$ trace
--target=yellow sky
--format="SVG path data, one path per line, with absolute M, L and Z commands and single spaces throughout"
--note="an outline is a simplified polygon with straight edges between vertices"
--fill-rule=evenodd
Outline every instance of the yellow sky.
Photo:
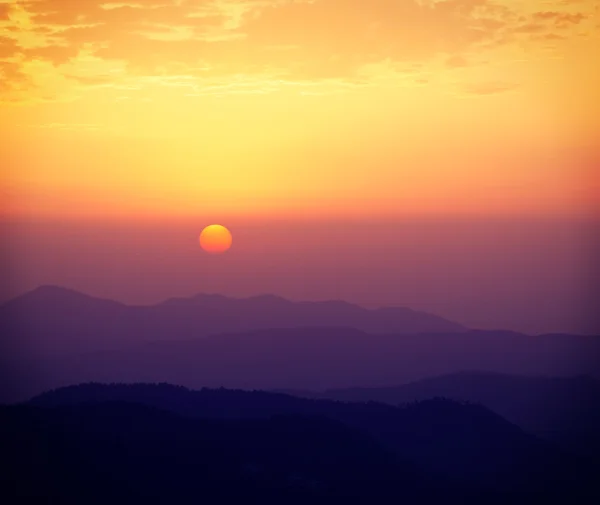
M 337 216 L 428 214 L 588 214 L 599 190 L 597 172 L 600 165 L 600 2 L 587 0 L 363 0 L 141 0 L 119 3 L 96 0 L 0 1 L 0 210 L 4 215 L 33 217 L 178 216 L 210 215 Z

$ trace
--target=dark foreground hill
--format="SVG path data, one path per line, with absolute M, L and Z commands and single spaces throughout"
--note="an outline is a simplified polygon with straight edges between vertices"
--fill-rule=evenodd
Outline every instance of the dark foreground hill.
M 341 424 L 324 419 L 286 416 L 267 419 L 226 420 L 190 419 L 143 405 L 110 402 L 94 405 L 73 405 L 47 409 L 35 407 L 4 407 L 0 409 L 0 438 L 3 475 L 0 499 L 4 504 L 122 504 L 263 503 L 368 503 L 371 499 L 381 503 L 434 503 L 445 489 L 410 466 L 400 464 L 393 456 L 364 435 Z
M 312 398 L 325 398 L 353 402 L 375 401 L 395 405 L 437 397 L 481 404 L 529 432 L 557 443 L 566 448 L 585 454 L 594 455 L 600 458 L 600 381 L 587 376 L 565 377 L 540 377 L 502 374 L 486 372 L 462 372 L 425 379 L 394 387 L 354 388 L 328 390 L 323 392 L 287 391 L 291 394 Z
M 44 394 L 32 400 L 28 407 L 52 409 L 59 408 L 59 412 L 69 412 L 69 408 L 98 409 L 119 403 L 133 403 L 170 412 L 189 419 L 220 420 L 267 420 L 282 416 L 296 418 L 297 426 L 288 436 L 303 440 L 307 437 L 312 439 L 311 428 L 328 431 L 317 423 L 304 427 L 300 419 L 327 419 L 331 431 L 356 439 L 351 443 L 347 440 L 332 450 L 337 456 L 323 454 L 323 459 L 340 457 L 342 451 L 364 451 L 368 444 L 360 441 L 368 439 L 393 456 L 393 464 L 402 469 L 392 480 L 399 489 L 411 496 L 423 486 L 433 489 L 451 489 L 461 495 L 511 496 L 515 498 L 530 493 L 537 497 L 551 497 L 557 500 L 578 497 L 582 500 L 588 495 L 588 485 L 594 470 L 589 464 L 529 435 L 481 406 L 460 404 L 446 400 L 430 400 L 400 408 L 376 403 L 358 404 L 297 398 L 280 394 L 226 390 L 208 390 L 194 391 L 167 385 L 111 385 L 90 384 L 66 388 Z M 373 465 L 384 465 L 373 473 L 383 476 L 398 470 L 384 470 L 385 455 L 381 454 L 373 457 Z M 135 419 L 123 418 L 123 422 L 132 430 L 146 430 Z M 292 462 L 302 458 L 291 451 L 287 456 Z M 363 459 L 355 454 L 348 456 L 348 463 Z M 67 434 L 77 422 L 67 420 Z M 387 490 L 391 482 L 385 481 L 378 488 Z M 360 449 L 353 448 L 355 443 L 365 444 Z M 305 450 L 310 448 L 313 441 L 308 441 Z M 403 478 L 412 482 L 404 486 Z M 85 425 L 79 425 L 82 430 L 89 430 Z M 338 430 L 335 423 L 345 426 Z M 324 439 L 334 441 L 328 434 Z M 367 482 L 358 477 L 358 483 Z

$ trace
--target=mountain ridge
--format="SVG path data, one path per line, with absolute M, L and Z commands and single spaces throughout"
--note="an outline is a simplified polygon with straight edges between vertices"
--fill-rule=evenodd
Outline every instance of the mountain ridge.
M 48 391 L 31 399 L 23 405 L 48 408 L 101 405 L 111 403 L 134 403 L 157 408 L 189 418 L 206 419 L 270 419 L 280 416 L 301 416 L 305 418 L 322 418 L 342 423 L 349 428 L 359 430 L 387 449 L 393 451 L 405 464 L 426 470 L 454 482 L 468 482 L 472 488 L 494 489 L 500 486 L 503 490 L 528 488 L 541 489 L 547 486 L 547 472 L 551 472 L 554 479 L 562 479 L 565 484 L 578 477 L 575 467 L 589 471 L 587 462 L 525 432 L 520 428 L 483 406 L 439 398 L 415 402 L 399 407 L 378 403 L 356 403 L 331 400 L 315 400 L 299 398 L 279 393 L 207 388 L 196 390 L 166 383 L 109 384 L 86 383 Z
M 402 308 L 381 311 L 368 309 L 345 302 L 293 302 L 272 294 L 246 298 L 232 298 L 221 295 L 201 293 L 188 298 L 169 299 L 154 305 L 129 305 L 80 293 L 71 289 L 54 286 L 41 286 L 31 291 L 0 305 L 0 331 L 13 349 L 8 354 L 28 354 L 35 356 L 57 356 L 68 353 L 120 348 L 146 341 L 196 338 L 214 334 L 279 327 L 291 328 L 308 326 L 319 327 L 349 326 L 373 333 L 391 332 L 410 333 L 425 331 L 466 331 L 465 327 L 435 315 Z
M 193 338 L 174 332 L 170 340 L 122 342 L 119 348 L 74 352 L 60 357 L 12 356 L 12 361 L 4 361 L 2 370 L 6 377 L 0 389 L 0 401 L 14 401 L 51 388 L 84 382 L 170 382 L 192 387 L 224 387 L 246 389 L 285 389 L 318 390 L 365 387 L 382 387 L 476 368 L 498 373 L 565 376 L 587 374 L 596 378 L 600 369 L 600 338 L 593 337 L 549 335 L 536 337 L 506 332 L 418 333 L 414 334 L 368 333 L 353 327 L 303 327 L 297 328 L 272 328 L 228 332 Z
M 567 377 L 511 375 L 487 371 L 463 371 L 455 373 L 432 377 L 395 386 L 360 388 L 331 389 L 320 392 L 302 391 L 277 391 L 302 397 L 358 402 L 373 401 L 395 405 L 437 396 L 459 401 L 475 402 L 484 406 L 527 431 L 576 452 L 600 458 L 600 379 L 587 375 L 578 375 Z

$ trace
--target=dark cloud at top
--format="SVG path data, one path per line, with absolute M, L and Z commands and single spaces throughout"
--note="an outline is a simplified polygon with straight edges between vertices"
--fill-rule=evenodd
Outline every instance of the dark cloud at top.
M 23 48 L 15 47 L 15 39 L 0 39 L 0 53 L 9 56 L 18 49 L 25 59 L 39 59 L 58 65 L 67 62 L 85 48 L 101 58 L 124 61 L 133 73 L 150 74 L 167 65 L 198 66 L 200 62 L 207 63 L 216 75 L 234 72 L 269 72 L 295 79 L 352 78 L 363 65 L 387 60 L 401 63 L 424 62 L 441 55 L 446 57 L 449 67 L 463 66 L 469 62 L 459 55 L 512 42 L 521 36 L 537 41 L 543 36 L 560 35 L 560 31 L 585 19 L 585 14 L 542 11 L 526 16 L 495 0 L 448 0 L 427 4 L 415 1 L 381 0 L 358 1 L 338 0 L 152 0 L 113 3 L 105 0 L 26 0 L 18 4 L 27 11 L 34 24 L 34 31 L 44 37 L 45 44 Z M 8 12 L 7 4 L 0 4 L 0 16 Z
M 515 89 L 516 85 L 511 83 L 501 82 L 485 82 L 481 83 L 474 83 L 465 85 L 463 89 L 466 93 L 476 95 L 487 95 L 501 93 Z
M 10 5 L 11 4 L 0 4 L 0 21 L 7 20 L 9 19 Z
M 565 13 L 550 11 L 536 12 L 532 16 L 534 20 L 552 20 L 558 25 L 577 24 L 584 20 L 587 16 L 581 13 L 572 14 L 570 13 Z
M 0 36 L 0 59 L 9 58 L 13 56 L 18 53 L 19 47 L 15 40 L 11 38 Z

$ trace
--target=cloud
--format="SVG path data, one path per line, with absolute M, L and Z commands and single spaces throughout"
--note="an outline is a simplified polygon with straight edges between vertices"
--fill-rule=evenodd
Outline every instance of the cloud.
M 470 83 L 462 85 L 462 90 L 466 93 L 472 95 L 489 95 L 501 93 L 514 90 L 518 87 L 516 84 L 504 82 L 482 82 L 478 83 Z
M 545 33 L 549 33 L 561 36 L 554 31 L 564 31 L 572 25 L 577 25 L 588 18 L 587 14 L 579 13 L 573 13 L 550 11 L 541 11 L 533 13 L 531 16 L 520 18 L 524 22 L 516 26 L 512 30 L 512 34 L 529 34 L 533 35 L 535 39 L 540 39 L 539 34 Z
M 462 56 L 458 55 L 454 55 L 456 56 L 452 56 L 446 60 L 446 66 L 450 68 L 459 68 L 468 66 L 469 63 L 467 59 Z
M 545 34 L 559 36 L 587 19 L 588 13 L 554 10 L 525 13 L 520 11 L 517 3 L 500 0 L 442 0 L 427 2 L 416 0 L 141 0 L 122 1 L 90 0 L 23 0 L 11 7 L 9 22 L 2 25 L 6 30 L 0 42 L 0 58 L 22 54 L 25 60 L 38 60 L 51 63 L 58 71 L 84 53 L 118 66 L 126 65 L 129 75 L 145 76 L 159 74 L 169 68 L 203 78 L 206 71 L 195 71 L 200 67 L 209 67 L 212 77 L 240 74 L 272 75 L 292 81 L 333 80 L 352 82 L 361 77 L 361 69 L 387 60 L 394 69 L 443 58 L 450 69 L 470 64 L 463 56 L 515 42 L 524 37 L 535 44 Z M 80 86 L 94 86 L 107 77 L 104 73 L 71 73 L 71 81 Z M 8 4 L 0 2 L 0 16 L 8 17 Z
M 46 124 L 31 125 L 32 128 L 41 129 L 59 130 L 68 131 L 96 131 L 106 128 L 102 125 L 97 124 L 79 123 L 44 123 Z
M 567 38 L 563 35 L 559 35 L 554 33 L 547 33 L 549 34 L 545 34 L 540 38 L 543 40 L 551 41 L 552 40 L 556 41 L 559 40 L 563 40 Z
M 275 43 L 297 47 L 294 70 L 296 75 L 308 78 L 319 77 L 325 70 L 340 75 L 347 74 L 362 65 L 389 59 L 401 62 L 412 61 L 426 61 L 442 53 L 455 53 L 472 47 L 493 35 L 486 25 L 496 14 L 487 10 L 488 3 L 483 0 L 452 0 L 427 6 L 414 2 L 399 2 L 388 0 L 372 0 L 368 2 L 348 2 L 344 0 L 317 1 L 310 3 L 289 3 L 265 8 L 253 19 L 245 23 L 244 28 L 248 41 L 256 46 Z
M 12 57 L 19 52 L 19 47 L 17 43 L 14 39 L 6 37 L 0 36 L 0 59 L 4 59 Z
M 544 24 L 540 23 L 534 23 L 530 22 L 530 23 L 523 24 L 516 27 L 512 30 L 512 34 L 536 34 L 547 31 L 548 27 Z
M 364 64 L 391 58 L 398 60 L 420 60 L 430 58 L 441 52 L 459 51 L 489 37 L 504 22 L 497 16 L 507 11 L 485 0 L 449 0 L 426 6 L 415 1 L 373 0 L 366 2 L 349 2 L 345 0 L 269 0 L 259 1 L 205 0 L 196 2 L 167 0 L 153 0 L 136 3 L 106 3 L 101 0 L 32 0 L 20 2 L 21 9 L 35 27 L 45 29 L 44 53 L 30 54 L 60 63 L 85 43 L 101 44 L 104 57 L 128 60 L 134 67 L 151 71 L 156 59 L 153 55 L 158 52 L 163 59 L 192 63 L 200 52 L 215 60 L 258 67 L 278 65 L 286 68 L 295 77 L 313 78 L 346 75 Z M 273 47 L 287 47 L 285 54 L 266 49 Z
M 114 78 L 110 76 L 106 75 L 90 76 L 80 76 L 76 75 L 64 74 L 67 79 L 73 80 L 81 84 L 91 87 L 105 85 L 114 82 Z
M 587 15 L 580 13 L 570 13 L 551 11 L 543 11 L 534 13 L 532 17 L 535 20 L 552 20 L 556 25 L 561 26 L 565 26 L 571 24 L 578 24 L 587 18 Z
M 10 4 L 6 3 L 0 3 L 0 21 L 9 20 L 9 15 L 11 8 Z
M 22 70 L 21 63 L 17 61 L 0 61 L 0 98 L 3 93 L 15 97 L 23 97 L 23 91 L 26 90 L 32 86 L 32 78 Z
M 22 49 L 20 52 L 28 59 L 33 60 L 39 59 L 50 62 L 54 65 L 60 65 L 67 62 L 78 55 L 81 49 L 82 48 L 68 45 L 63 46 L 53 45 L 48 46 Z

